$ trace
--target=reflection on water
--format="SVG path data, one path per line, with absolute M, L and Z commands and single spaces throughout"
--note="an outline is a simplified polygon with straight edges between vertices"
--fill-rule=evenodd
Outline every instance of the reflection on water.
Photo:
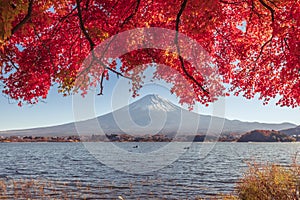
M 228 193 L 232 192 L 234 188 L 234 184 L 241 175 L 247 166 L 247 161 L 278 162 L 282 164 L 289 164 L 296 152 L 300 150 L 300 143 L 217 143 L 213 149 L 207 156 L 203 158 L 199 149 L 209 145 L 209 144 L 194 143 L 185 153 L 174 162 L 158 170 L 144 174 L 129 174 L 104 165 L 85 149 L 84 145 L 80 143 L 0 143 L 0 180 L 7 181 L 23 179 L 30 179 L 39 180 L 39 182 L 45 182 L 46 187 L 51 188 L 54 184 L 57 191 L 63 191 L 68 194 L 78 192 L 85 197 L 96 198 L 112 198 L 116 199 L 120 195 L 127 199 L 133 199 L 146 197 L 161 198 L 186 198 L 200 196 L 213 195 L 219 193 Z M 129 151 L 146 155 L 145 152 L 151 152 L 166 145 L 165 143 L 118 143 L 117 146 L 125 151 Z M 104 143 L 102 152 L 107 152 L 107 157 L 113 156 L 118 159 L 118 155 L 112 155 Z M 177 148 L 185 148 L 184 143 L 179 143 Z M 135 164 L 128 160 L 130 166 L 134 169 Z M 98 151 L 102 143 L 96 143 Z M 161 156 L 161 164 L 166 156 Z M 47 186 L 50 182 L 52 186 Z

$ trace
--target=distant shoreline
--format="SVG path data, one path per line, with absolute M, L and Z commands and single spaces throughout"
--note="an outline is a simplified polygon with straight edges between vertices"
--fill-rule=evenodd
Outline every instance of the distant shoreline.
M 59 142 L 67 143 L 90 142 L 245 142 L 243 143 L 252 142 L 295 142 L 293 141 L 250 141 L 240 141 L 239 136 L 235 135 L 236 136 L 230 135 L 223 135 L 219 137 L 215 136 L 197 135 L 187 135 L 179 137 L 174 136 L 170 135 L 158 134 L 154 135 L 134 136 L 126 134 L 112 134 L 108 135 L 98 135 L 76 136 L 77 135 L 69 136 L 0 136 L 0 143 L 35 143 L 40 142 L 48 143 Z

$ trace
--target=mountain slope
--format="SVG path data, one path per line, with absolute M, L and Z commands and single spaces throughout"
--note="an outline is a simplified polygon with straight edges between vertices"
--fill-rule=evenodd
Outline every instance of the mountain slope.
M 207 115 L 200 115 L 183 109 L 167 100 L 162 98 L 157 95 L 148 95 L 129 105 L 115 111 L 99 117 L 95 120 L 88 120 L 76 123 L 77 130 L 80 130 L 80 134 L 96 134 L 100 131 L 95 124 L 95 122 L 99 123 L 100 127 L 106 134 L 117 133 L 140 134 L 149 134 L 162 133 L 169 134 L 179 132 L 188 134 L 196 130 L 197 133 L 204 134 L 208 132 L 211 120 L 221 125 L 224 120 L 224 125 L 222 131 L 224 133 L 239 133 L 241 134 L 255 129 L 276 130 L 295 128 L 296 125 L 288 123 L 276 124 L 272 124 L 253 122 L 244 122 L 237 120 L 229 120 L 216 117 L 212 117 Z M 70 123 L 57 126 L 22 130 L 0 132 L 0 135 L 34 135 L 49 136 L 76 135 L 77 131 L 74 123 Z M 210 127 L 210 133 L 213 134 L 216 132 L 215 127 Z

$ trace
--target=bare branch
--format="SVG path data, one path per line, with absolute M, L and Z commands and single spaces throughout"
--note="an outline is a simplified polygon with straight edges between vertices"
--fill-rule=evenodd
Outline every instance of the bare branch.
M 126 76 L 119 72 L 109 67 L 106 67 L 106 70 L 107 68 L 110 72 L 111 71 L 117 75 L 117 78 L 119 78 L 119 76 L 129 79 L 131 79 L 131 78 Z
M 32 13 L 32 9 L 33 3 L 34 0 L 30 0 L 29 2 L 28 9 L 26 16 L 11 30 L 11 33 L 12 35 L 18 31 L 24 24 L 28 22 L 28 21 L 31 17 Z
M 103 83 L 105 73 L 103 72 L 101 76 L 100 85 L 100 91 L 98 95 L 101 96 L 99 95 L 103 95 L 103 88 L 104 90 Z

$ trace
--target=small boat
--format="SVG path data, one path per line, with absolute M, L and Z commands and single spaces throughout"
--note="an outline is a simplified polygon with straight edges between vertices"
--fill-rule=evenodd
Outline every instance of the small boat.
M 134 146 L 132 147 L 134 148 L 138 148 L 138 145 Z

